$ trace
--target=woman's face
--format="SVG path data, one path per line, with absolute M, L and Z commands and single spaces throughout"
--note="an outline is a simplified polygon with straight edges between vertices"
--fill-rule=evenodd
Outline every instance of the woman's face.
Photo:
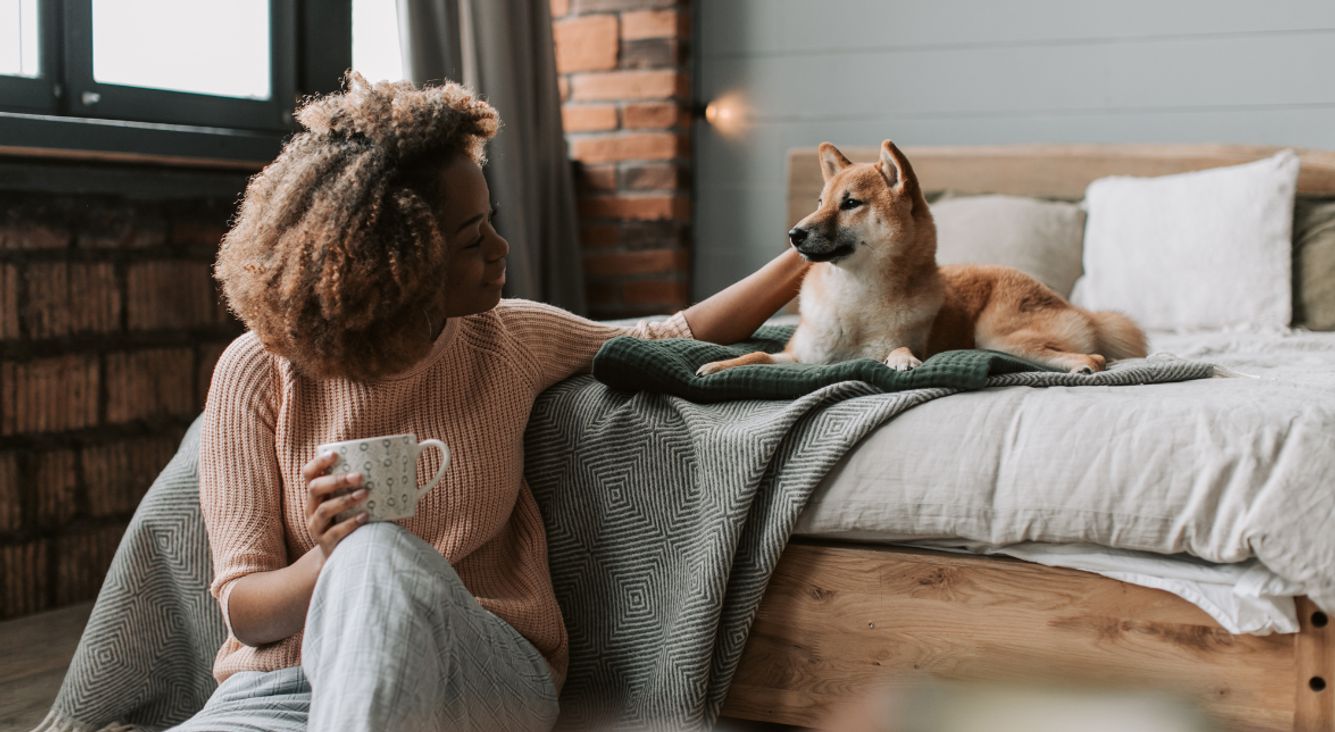
M 480 166 L 464 156 L 458 156 L 443 170 L 442 193 L 445 199 L 441 222 L 448 257 L 443 296 L 445 317 L 458 317 L 487 311 L 498 304 L 505 281 L 506 260 L 509 250 L 508 242 L 495 231 L 492 222 L 493 209 L 488 186 Z

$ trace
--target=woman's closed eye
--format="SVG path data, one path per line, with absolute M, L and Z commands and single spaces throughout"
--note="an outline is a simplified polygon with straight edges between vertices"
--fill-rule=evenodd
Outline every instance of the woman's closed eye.
M 499 204 L 494 203 L 486 218 L 479 224 L 479 233 L 478 238 L 464 248 L 471 249 L 480 247 L 483 242 L 485 237 L 483 225 L 491 226 L 494 229 L 499 212 Z

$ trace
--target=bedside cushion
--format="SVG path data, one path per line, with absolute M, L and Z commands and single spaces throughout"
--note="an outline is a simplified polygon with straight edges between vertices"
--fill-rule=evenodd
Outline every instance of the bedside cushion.
M 943 197 L 931 206 L 938 230 L 938 263 L 943 264 L 998 264 L 1017 268 L 1033 276 L 1063 296 L 1068 297 L 1074 284 L 1081 274 L 1082 244 L 1085 214 L 1077 204 L 1003 195 Z
M 1071 299 L 1078 305 L 1095 310 L 1118 310 L 1130 316 L 1148 330 L 1187 331 L 1216 328 L 1280 329 L 1289 326 L 1292 312 L 1291 275 L 1293 208 L 1299 162 L 1295 153 L 1286 150 L 1273 157 L 1247 164 L 1154 178 L 1110 177 L 1091 182 L 1086 194 L 1087 222 L 1084 243 L 1084 272 Z

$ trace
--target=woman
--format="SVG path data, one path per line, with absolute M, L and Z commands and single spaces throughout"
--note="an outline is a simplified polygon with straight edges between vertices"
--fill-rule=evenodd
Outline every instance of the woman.
M 294 136 L 274 162 L 252 180 L 215 268 L 230 306 L 250 329 L 223 354 L 214 372 L 201 435 L 200 492 L 216 572 L 212 587 L 230 631 L 213 667 L 221 687 L 184 729 L 545 729 L 551 726 L 567 660 L 567 639 L 548 571 L 543 524 L 523 477 L 523 432 L 535 399 L 547 386 L 588 369 L 599 346 L 611 336 L 693 337 L 728 343 L 745 337 L 797 291 L 805 263 L 790 250 L 741 282 L 665 321 L 624 328 L 599 324 L 542 303 L 501 299 L 508 244 L 497 232 L 482 165 L 484 144 L 500 126 L 495 110 L 456 84 L 418 90 L 406 83 L 367 83 L 354 73 L 345 92 L 310 101 L 297 114 L 306 131 Z M 408 432 L 445 441 L 453 454 L 444 480 L 421 500 L 413 517 L 396 522 L 366 523 L 359 473 L 328 475 L 333 456 L 315 454 L 320 443 Z M 419 463 L 419 483 L 437 470 L 437 457 Z

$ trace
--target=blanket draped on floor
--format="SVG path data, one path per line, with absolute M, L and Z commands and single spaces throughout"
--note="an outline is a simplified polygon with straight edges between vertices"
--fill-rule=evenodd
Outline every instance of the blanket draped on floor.
M 548 533 L 551 571 L 570 636 L 571 668 L 562 696 L 562 727 L 580 730 L 598 726 L 706 729 L 717 717 L 764 589 L 808 496 L 824 474 L 865 434 L 903 410 L 959 390 L 937 386 L 886 394 L 864 382 L 849 381 L 826 386 L 791 401 L 752 400 L 701 404 L 662 394 L 616 391 L 588 376 L 567 380 L 544 393 L 535 405 L 526 436 L 526 476 L 542 510 Z M 95 730 L 116 722 L 155 729 L 181 721 L 202 706 L 214 687 L 209 668 L 226 633 L 218 610 L 207 591 L 212 570 L 197 495 L 198 422 L 139 507 L 118 550 L 44 730 Z M 1208 377 L 1210 366 L 1179 361 L 1133 362 L 1101 374 L 1009 373 L 987 379 L 984 386 L 1120 385 Z

